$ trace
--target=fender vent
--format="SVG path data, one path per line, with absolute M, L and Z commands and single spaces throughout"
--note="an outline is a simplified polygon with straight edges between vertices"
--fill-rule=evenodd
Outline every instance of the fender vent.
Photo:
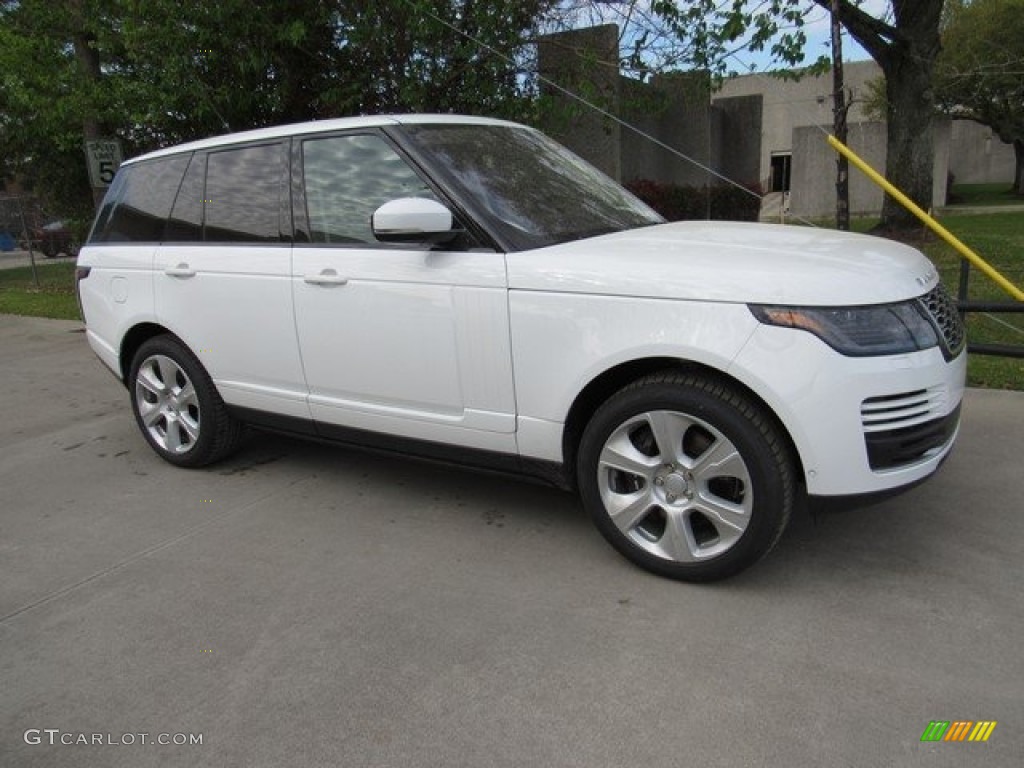
M 865 434 L 914 426 L 933 419 L 946 412 L 947 394 L 945 387 L 934 388 L 869 398 L 863 401 L 861 408 L 862 424 Z

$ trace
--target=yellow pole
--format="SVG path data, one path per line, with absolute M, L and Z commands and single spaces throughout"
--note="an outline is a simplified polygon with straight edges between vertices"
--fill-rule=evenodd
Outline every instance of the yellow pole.
M 827 139 L 832 148 L 844 156 L 874 182 L 900 203 L 980 270 L 1016 300 L 1024 302 L 1024 293 L 944 227 L 877 172 L 848 147 L 830 134 Z

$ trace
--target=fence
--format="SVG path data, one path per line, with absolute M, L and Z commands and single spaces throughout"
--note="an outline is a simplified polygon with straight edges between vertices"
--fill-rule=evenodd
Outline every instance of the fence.
M 960 268 L 957 298 L 957 303 L 961 316 L 966 323 L 967 313 L 982 313 L 986 314 L 1001 313 L 1014 313 L 1018 314 L 1024 312 L 1024 302 L 1016 301 L 972 301 L 968 299 L 969 284 L 971 271 L 971 262 L 962 259 Z M 968 352 L 974 354 L 1006 357 L 1020 359 L 1024 358 L 1024 344 L 1007 344 L 979 343 L 968 341 Z

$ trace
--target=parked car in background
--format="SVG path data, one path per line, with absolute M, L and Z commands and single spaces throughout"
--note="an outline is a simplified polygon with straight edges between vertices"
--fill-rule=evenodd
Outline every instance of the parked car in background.
M 48 258 L 52 258 L 62 255 L 77 256 L 77 249 L 74 244 L 74 239 L 70 229 L 65 221 L 54 221 L 31 229 L 30 234 L 32 247 L 41 252 Z
M 696 581 L 724 578 L 751 565 L 775 546 L 800 496 L 834 498 L 891 493 L 931 476 L 951 450 L 958 430 L 966 364 L 963 326 L 930 261 L 910 247 L 877 238 L 801 227 L 702 221 L 670 224 L 610 179 L 534 129 L 501 120 L 409 115 L 324 121 L 231 135 L 165 149 L 122 164 L 77 261 L 78 289 L 91 348 L 126 385 L 139 430 L 156 453 L 178 467 L 202 467 L 235 451 L 244 424 L 539 476 L 578 492 L 600 531 L 627 559 L 660 575 Z

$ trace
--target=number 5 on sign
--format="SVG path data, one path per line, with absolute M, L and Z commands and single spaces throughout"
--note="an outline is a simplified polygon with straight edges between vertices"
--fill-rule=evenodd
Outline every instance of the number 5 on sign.
M 91 186 L 95 188 L 100 187 L 108 187 L 111 183 L 117 170 L 123 160 L 121 145 L 117 139 L 104 139 L 85 141 L 85 150 L 86 154 Z

